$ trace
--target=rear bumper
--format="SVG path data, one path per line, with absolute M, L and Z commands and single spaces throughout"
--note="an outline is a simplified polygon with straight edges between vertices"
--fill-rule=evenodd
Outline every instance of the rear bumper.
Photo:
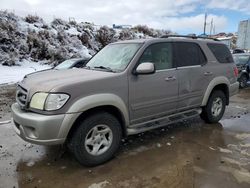
M 239 82 L 234 82 L 236 83 L 230 84 L 229 89 L 229 95 L 230 97 L 238 93 L 239 89 Z
M 11 106 L 13 119 L 14 122 L 13 125 L 15 131 L 22 139 L 31 143 L 33 143 L 43 145 L 52 145 L 61 144 L 65 142 L 65 138 L 63 138 L 59 137 L 59 132 L 63 121 L 65 116 L 65 114 L 55 115 L 43 115 L 35 113 L 23 111 L 19 106 L 17 103 L 16 103 Z

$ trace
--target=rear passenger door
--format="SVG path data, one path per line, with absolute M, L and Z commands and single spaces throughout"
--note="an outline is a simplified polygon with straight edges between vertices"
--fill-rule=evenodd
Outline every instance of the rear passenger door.
M 206 68 L 207 59 L 198 43 L 192 42 L 174 42 L 174 60 L 177 67 L 177 76 L 179 80 L 178 85 L 178 100 L 177 111 L 183 111 L 192 108 L 199 107 L 201 104 L 204 92 L 204 91 L 209 83 L 211 75 L 209 75 L 210 71 Z

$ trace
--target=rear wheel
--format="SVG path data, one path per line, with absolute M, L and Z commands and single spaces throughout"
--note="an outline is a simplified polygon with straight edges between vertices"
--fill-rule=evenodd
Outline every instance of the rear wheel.
M 82 164 L 86 166 L 95 166 L 103 163 L 111 159 L 117 151 L 119 147 L 121 138 L 121 126 L 117 118 L 110 114 L 106 112 L 101 112 L 96 114 L 95 114 L 88 117 L 81 122 L 78 127 L 73 134 L 69 142 L 68 146 L 70 150 L 74 155 L 77 160 Z
M 226 105 L 226 97 L 224 93 L 220 90 L 215 90 L 211 95 L 208 101 L 206 106 L 202 108 L 201 118 L 207 122 L 208 123 L 217 123 L 222 117 L 224 113 Z
M 241 75 L 240 79 L 239 77 L 239 82 L 240 88 L 245 88 L 247 85 L 248 78 L 247 77 L 244 73 L 243 75 Z

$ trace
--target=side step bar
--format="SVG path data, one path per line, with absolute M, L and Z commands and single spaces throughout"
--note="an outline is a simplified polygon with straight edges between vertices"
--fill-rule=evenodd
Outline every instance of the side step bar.
M 185 120 L 190 119 L 197 116 L 201 113 L 201 109 L 199 107 L 198 109 L 194 109 L 171 115 L 162 117 L 145 122 L 136 124 L 134 125 L 130 125 L 127 129 L 127 134 L 130 135 L 136 134 L 158 128 L 171 124 L 179 122 Z

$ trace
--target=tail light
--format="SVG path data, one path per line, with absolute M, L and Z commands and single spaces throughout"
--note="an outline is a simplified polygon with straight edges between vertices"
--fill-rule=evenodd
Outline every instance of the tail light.
M 238 77 L 238 72 L 239 74 L 238 69 L 235 65 L 234 69 L 234 73 L 235 77 Z

